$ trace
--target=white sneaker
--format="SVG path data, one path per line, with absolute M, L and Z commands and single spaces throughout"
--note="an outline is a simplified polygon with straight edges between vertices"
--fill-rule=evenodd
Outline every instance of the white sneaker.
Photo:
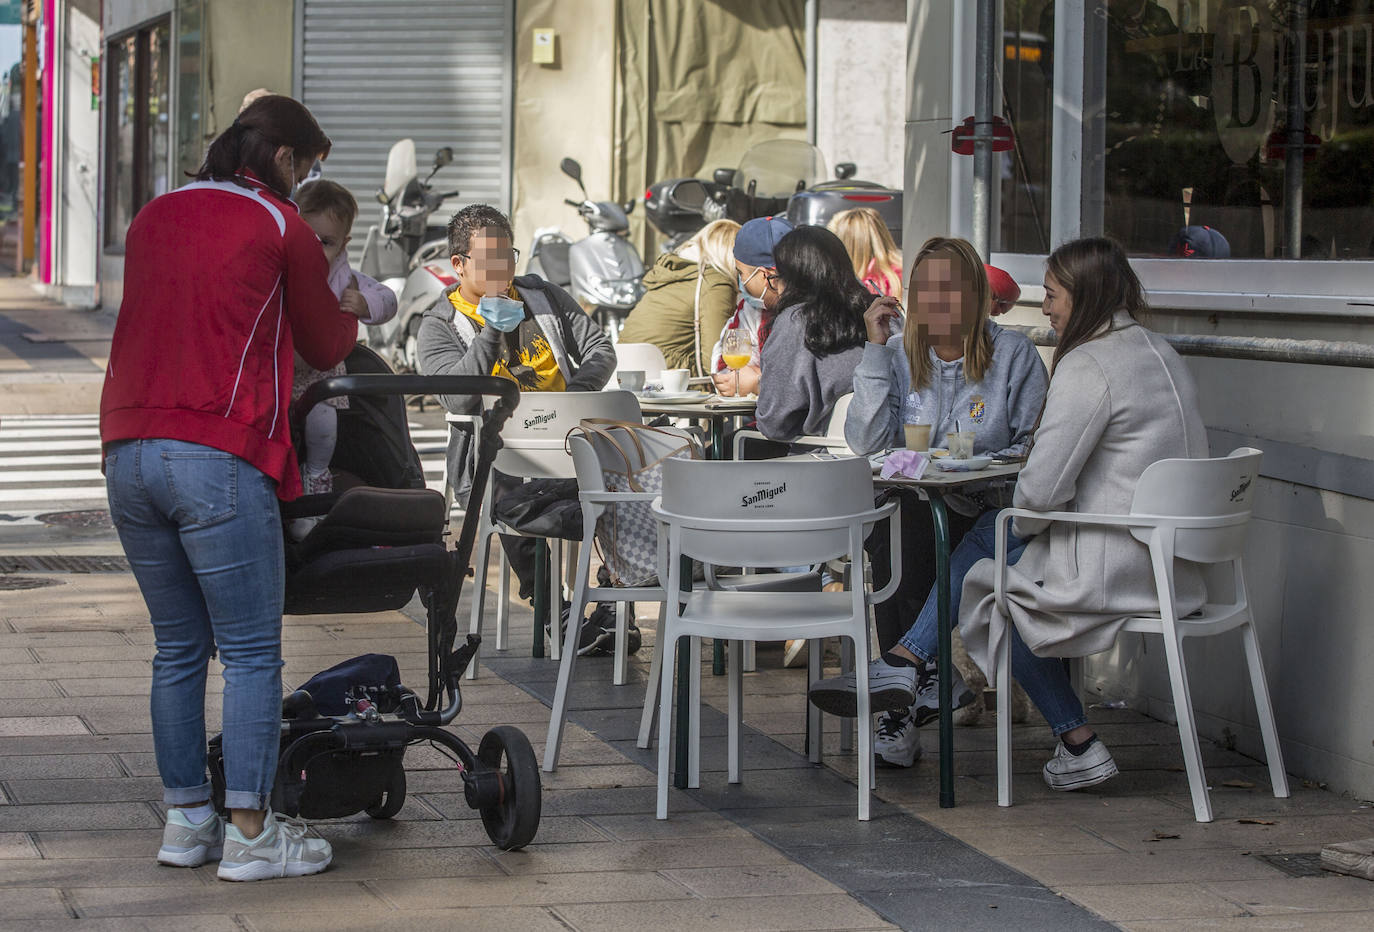
M 911 710 L 917 728 L 939 717 L 939 681 L 936 663 L 927 663 L 918 675 L 916 686 L 916 699 Z M 956 710 L 971 704 L 975 698 L 956 666 L 951 665 L 952 672 L 951 693 L 953 701 L 952 709 Z
M 189 821 L 182 808 L 168 808 L 162 843 L 157 855 L 157 863 L 181 867 L 197 867 L 209 861 L 220 859 L 225 835 L 224 822 L 218 813 L 214 813 L 202 823 L 194 824 Z
M 874 739 L 875 762 L 880 766 L 910 768 L 921 755 L 918 727 L 909 709 L 888 711 L 879 720 Z
M 306 837 L 307 827 L 304 822 L 275 815 L 268 809 L 263 830 L 255 839 L 246 839 L 232 823 L 225 827 L 224 849 L 218 872 L 218 879 L 232 881 L 251 881 L 281 877 L 303 876 L 323 871 L 332 862 L 332 849 L 328 842 L 320 838 Z
M 1043 776 L 1048 786 L 1054 790 L 1067 791 L 1089 787 L 1103 782 L 1118 773 L 1118 769 L 1110 753 L 1100 739 L 1095 737 L 1081 755 L 1073 755 L 1061 740 L 1056 746 L 1054 756 L 1044 765 Z
M 891 666 L 880 657 L 871 661 L 868 668 L 871 712 L 875 713 L 908 708 L 916 699 L 916 668 Z M 857 678 L 853 672 L 834 678 L 819 680 L 810 687 L 809 700 L 825 713 L 852 718 L 857 715 Z
M 787 668 L 797 667 L 801 665 L 802 661 L 802 653 L 806 650 L 808 642 L 804 639 L 791 639 L 786 641 L 782 667 Z

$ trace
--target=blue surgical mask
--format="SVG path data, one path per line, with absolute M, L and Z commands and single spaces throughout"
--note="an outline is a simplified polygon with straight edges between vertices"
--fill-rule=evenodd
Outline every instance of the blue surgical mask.
M 487 324 L 502 332 L 510 332 L 517 328 L 525 316 L 525 308 L 522 302 L 502 295 L 485 295 L 479 301 L 477 309 Z
M 761 312 L 765 309 L 765 304 L 762 298 L 754 296 L 747 291 L 745 279 L 737 273 L 738 291 L 742 299 L 747 306 Z

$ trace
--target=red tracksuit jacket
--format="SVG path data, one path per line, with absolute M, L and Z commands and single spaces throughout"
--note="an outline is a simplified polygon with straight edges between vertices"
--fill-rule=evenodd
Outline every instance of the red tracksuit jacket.
M 248 175 L 242 185 L 229 182 L 196 182 L 154 199 L 135 217 L 126 237 L 124 290 L 101 399 L 101 443 L 124 439 L 159 438 L 189 441 L 235 454 L 276 480 L 280 499 L 293 500 L 303 491 L 288 422 L 295 351 L 316 369 L 327 369 L 344 359 L 356 340 L 357 318 L 342 311 L 327 282 L 327 266 L 319 240 L 289 200 L 282 199 Z

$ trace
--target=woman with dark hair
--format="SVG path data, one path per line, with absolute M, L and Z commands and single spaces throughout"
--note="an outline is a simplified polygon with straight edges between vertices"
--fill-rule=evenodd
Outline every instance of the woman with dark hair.
M 1146 307 L 1141 286 L 1121 247 L 1110 239 L 1094 238 L 1065 243 L 1048 258 L 1044 310 L 1057 336 L 1047 399 L 1025 468 L 1018 477 L 1013 505 L 1024 509 L 1129 514 L 1134 489 L 1143 470 L 1162 458 L 1206 458 L 1208 445 L 1193 379 L 1180 357 L 1164 339 L 1141 326 L 1136 317 Z M 960 628 L 971 657 L 987 672 L 994 649 L 993 636 L 1012 636 L 1012 671 L 1060 739 L 1042 774 L 1051 789 L 1069 790 L 1097 784 L 1118 772 L 1111 755 L 1089 726 L 1059 657 L 1089 655 L 1112 647 L 1126 617 L 1159 611 L 1148 549 L 1124 529 L 1017 518 L 1014 533 L 1029 542 L 1009 556 L 1007 603 L 1011 618 L 1001 618 L 994 596 L 994 561 L 982 560 L 971 567 L 964 583 Z M 1198 566 L 1180 561 L 1174 569 L 1179 613 L 1188 614 L 1204 604 L 1205 590 Z
M 824 434 L 837 398 L 852 391 L 854 371 L 862 355 L 865 338 L 864 314 L 873 297 L 855 277 L 848 253 L 837 235 L 821 227 L 801 226 L 781 238 L 774 249 L 775 269 L 763 271 L 769 285 L 781 293 L 775 306 L 782 309 L 771 320 L 762 353 L 757 418 L 759 430 L 772 440 L 789 441 L 803 435 Z
M 221 880 L 251 880 L 316 873 L 332 860 L 328 842 L 306 836 L 304 826 L 274 818 L 268 806 L 277 763 L 281 710 L 281 616 L 284 594 L 284 544 L 278 501 L 301 495 L 301 479 L 287 421 L 295 353 L 321 370 L 341 362 L 356 341 L 357 318 L 343 311 L 327 282 L 327 264 L 318 239 L 288 198 L 297 181 L 331 145 L 305 106 L 287 97 L 268 96 L 253 102 L 211 145 L 194 182 L 151 201 L 134 219 L 126 238 L 124 289 L 101 401 L 101 434 L 111 516 L 148 608 L 156 643 L 150 700 L 154 747 L 168 811 L 158 862 L 193 867 L 218 858 Z M 204 700 L 209 660 L 217 653 L 224 668 L 223 739 L 228 826 L 210 805 Z
M 922 246 L 910 268 L 911 306 L 904 332 L 889 337 L 889 322 L 899 314 L 896 298 L 876 298 L 865 316 L 868 342 L 854 376 L 854 396 L 845 423 L 845 437 L 850 448 L 861 455 L 904 444 L 904 425 L 928 424 L 930 446 L 942 447 L 950 431 L 974 431 L 974 453 L 1014 457 L 1023 455 L 1044 402 L 1047 379 L 1043 363 L 1030 339 L 989 320 L 996 297 L 981 259 L 969 241 L 935 236 Z M 938 683 L 935 663 L 938 640 L 935 555 L 930 545 L 934 531 L 930 509 L 910 490 L 891 490 L 902 502 L 902 573 L 897 592 L 874 609 L 880 655 L 869 668 L 874 710 L 885 712 L 877 727 L 873 750 L 880 765 L 910 767 L 920 753 L 918 729 L 938 715 Z M 951 558 L 951 616 L 958 617 L 958 575 L 982 554 L 961 562 L 975 540 L 991 539 L 996 513 L 1010 502 L 1010 491 L 1001 483 L 972 487 L 948 498 L 950 539 L 956 546 Z M 852 716 L 856 707 L 854 675 L 814 683 L 811 700 L 825 710 Z M 887 533 L 881 532 L 870 541 L 875 588 L 887 583 Z M 957 708 L 976 698 L 955 669 L 950 690 Z

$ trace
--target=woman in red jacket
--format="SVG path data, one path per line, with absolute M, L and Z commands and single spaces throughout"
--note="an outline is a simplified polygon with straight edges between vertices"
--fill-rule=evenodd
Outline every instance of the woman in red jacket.
M 302 490 L 287 419 L 295 351 L 320 370 L 342 361 L 356 339 L 356 319 L 343 311 L 328 285 L 324 251 L 288 197 L 295 184 L 331 146 L 307 108 L 289 98 L 269 95 L 254 102 L 211 145 L 194 182 L 153 200 L 138 213 L 127 233 L 124 290 L 101 402 L 101 430 L 110 512 L 150 613 L 156 643 L 150 704 L 155 750 L 168 813 L 159 862 L 192 867 L 220 857 L 220 879 L 247 880 L 315 873 L 327 867 L 332 855 L 329 844 L 271 816 L 268 805 L 277 762 L 281 693 L 281 612 L 284 595 L 284 554 L 278 499 L 294 499 Z M 206 768 L 204 702 L 208 665 L 217 648 L 224 668 L 223 736 L 229 826 L 212 810 Z

